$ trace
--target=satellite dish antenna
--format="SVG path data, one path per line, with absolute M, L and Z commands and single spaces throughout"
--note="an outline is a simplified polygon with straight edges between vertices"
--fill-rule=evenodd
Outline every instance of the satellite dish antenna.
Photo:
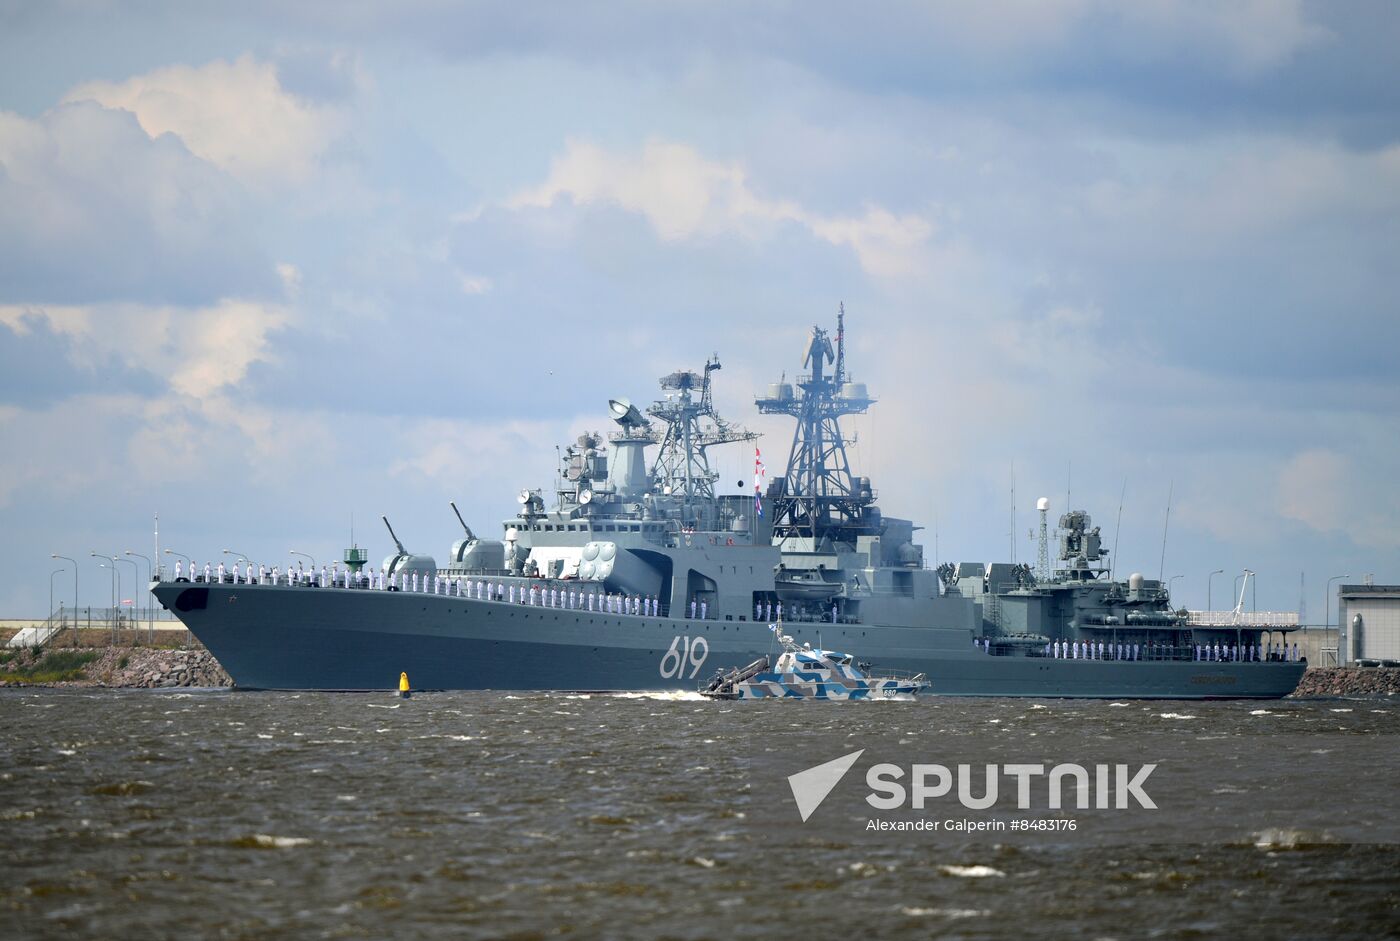
M 609 410 L 615 421 L 626 428 L 645 426 L 646 421 L 637 408 L 626 398 L 609 400 Z
M 517 497 L 517 501 L 522 504 L 526 504 L 529 503 L 531 495 L 529 489 L 523 489 Z
M 579 495 L 579 503 L 582 505 L 588 505 L 593 500 L 593 492 L 589 489 L 583 489 Z

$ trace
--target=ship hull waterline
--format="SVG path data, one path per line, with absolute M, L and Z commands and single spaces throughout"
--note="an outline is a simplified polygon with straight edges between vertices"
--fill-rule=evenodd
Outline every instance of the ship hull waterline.
M 772 634 L 766 623 L 620 615 L 425 594 L 282 586 L 170 583 L 157 584 L 152 593 L 212 652 L 239 688 L 290 690 L 393 690 L 402 671 L 417 689 L 553 691 L 691 691 L 718 668 L 729 668 L 772 653 Z M 1071 660 L 1018 656 L 993 656 L 977 651 L 967 630 L 787 621 L 783 630 L 801 641 L 840 646 L 879 667 L 928 674 L 930 695 L 1055 698 L 1146 699 L 1274 699 L 1294 691 L 1306 667 L 1304 663 Z

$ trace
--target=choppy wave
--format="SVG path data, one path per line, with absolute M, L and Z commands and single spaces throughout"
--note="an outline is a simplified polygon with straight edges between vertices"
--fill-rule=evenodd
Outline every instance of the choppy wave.
M 949 876 L 964 878 L 974 878 L 1005 877 L 1005 872 L 990 866 L 981 864 L 967 865 L 956 865 L 948 864 L 938 866 L 939 872 Z

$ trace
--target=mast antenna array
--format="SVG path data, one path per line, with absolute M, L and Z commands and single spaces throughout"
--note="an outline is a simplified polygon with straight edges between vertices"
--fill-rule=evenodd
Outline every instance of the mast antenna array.
M 879 516 L 867 478 L 852 477 L 839 419 L 843 415 L 865 413 L 873 402 L 863 383 L 852 382 L 846 371 L 845 356 L 844 303 L 839 307 L 835 348 L 826 330 L 813 326 L 804 353 L 803 367 L 811 370 L 797 377 L 795 385 L 780 381 L 755 401 L 761 413 L 790 415 L 797 422 L 785 475 L 770 486 L 775 540 L 806 538 L 816 542 L 824 537 L 852 543 L 856 535 L 879 531 Z M 834 366 L 834 372 L 827 373 L 828 364 Z

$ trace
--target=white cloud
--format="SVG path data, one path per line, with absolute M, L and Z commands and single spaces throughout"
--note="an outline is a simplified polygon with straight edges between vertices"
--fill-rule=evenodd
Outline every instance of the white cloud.
M 470 295 L 481 295 L 489 293 L 494 285 L 491 278 L 479 275 L 462 275 L 460 279 L 460 286 L 462 293 Z
M 1279 515 L 1302 523 L 1319 533 L 1343 533 L 1358 545 L 1379 549 L 1393 548 L 1400 539 L 1400 507 L 1393 495 L 1394 468 L 1386 469 L 1385 464 L 1394 462 L 1394 455 L 1368 450 L 1373 465 L 1363 469 L 1349 456 L 1326 449 L 1311 449 L 1292 455 L 1277 471 L 1275 490 Z
M 106 107 L 133 112 L 144 130 L 154 138 L 169 132 L 179 137 L 194 154 L 253 184 L 303 180 L 310 175 L 323 151 L 343 128 L 344 119 L 339 108 L 315 104 L 287 92 L 281 85 L 275 65 L 244 55 L 233 61 L 217 60 L 201 66 L 172 65 L 118 82 L 89 82 L 73 88 L 65 101 L 93 100 Z
M 0 305 L 0 322 L 20 336 L 30 331 L 29 318 L 43 318 L 54 332 L 70 339 L 74 364 L 88 368 L 114 357 L 129 366 L 166 377 L 173 393 L 203 400 L 241 384 L 253 362 L 271 358 L 270 334 L 289 323 L 290 313 L 284 306 L 229 299 L 203 308 L 147 307 L 136 305 L 87 306 Z
M 1301 0 L 1245 0 L 1241 2 L 1221 3 L 1210 0 L 1139 0 L 1131 4 L 1098 3 L 1102 11 L 1119 15 L 1143 36 L 1165 45 L 1202 47 L 1216 51 L 1233 72 L 1258 72 L 1286 61 L 1305 48 L 1324 41 L 1331 35 L 1329 31 L 1307 20 Z
M 1214 257 L 1279 233 L 1341 218 L 1382 219 L 1400 209 L 1400 145 L 1373 151 L 1352 151 L 1330 142 L 1259 136 L 1176 145 L 1156 144 L 1150 150 L 1130 141 L 1100 141 L 1098 152 L 1112 157 L 1112 167 L 1083 185 L 1067 191 L 1064 213 L 1085 216 L 1082 226 L 1064 233 L 1066 240 L 1082 239 L 1099 246 L 1111 257 L 1123 254 Z
M 900 214 L 869 204 L 859 216 L 822 215 L 789 200 L 767 199 L 754 190 L 742 165 L 709 160 L 687 144 L 656 140 L 647 142 L 638 155 L 611 153 L 589 142 L 569 140 L 564 153 L 553 161 L 548 178 L 541 184 L 518 193 L 506 203 L 511 208 L 550 207 L 563 198 L 579 205 L 607 203 L 644 216 L 661 239 L 671 241 L 731 234 L 756 239 L 767 237 L 781 224 L 797 224 L 822 241 L 853 250 L 865 271 L 878 277 L 896 277 L 916 272 L 921 266 L 921 256 L 935 230 L 932 222 L 916 214 Z
M 271 267 L 250 235 L 251 217 L 235 180 L 196 156 L 172 136 L 151 140 L 131 114 L 83 102 L 60 106 L 33 119 L 0 111 L 0 302 L 89 302 L 120 300 L 203 302 L 238 288 L 241 293 L 266 291 L 273 283 Z

